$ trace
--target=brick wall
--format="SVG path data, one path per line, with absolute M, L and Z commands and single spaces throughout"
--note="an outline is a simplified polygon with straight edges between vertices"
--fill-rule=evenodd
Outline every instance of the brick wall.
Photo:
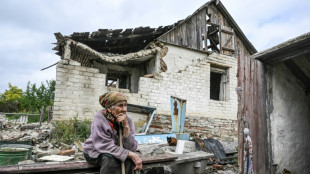
M 54 107 L 53 119 L 60 120 L 67 120 L 70 118 L 77 116 L 81 119 L 86 118 L 91 118 L 95 111 L 100 109 L 100 105 L 98 102 L 98 96 L 103 92 L 101 91 L 106 91 L 105 80 L 105 74 L 100 74 L 98 69 L 89 68 L 85 67 L 81 67 L 80 64 L 74 61 L 63 60 L 57 65 L 56 72 L 56 85 Z
M 140 78 L 139 85 L 139 93 L 143 99 L 142 101 L 131 100 L 132 103 L 137 104 L 152 106 L 157 108 L 157 114 L 170 115 L 170 96 L 178 97 L 187 100 L 186 107 L 186 116 L 199 116 L 217 118 L 223 118 L 235 120 L 237 119 L 237 96 L 235 89 L 237 86 L 237 80 L 236 76 L 237 70 L 237 63 L 236 58 L 214 53 L 207 57 L 206 59 L 198 61 L 191 65 L 186 66 L 186 68 L 177 72 L 161 72 L 159 77 L 151 78 Z M 229 67 L 229 86 L 228 91 L 229 99 L 225 101 L 210 100 L 210 64 L 212 63 Z M 169 58 L 169 51 L 167 55 Z
M 101 108 L 97 98 L 105 92 L 113 90 L 123 92 L 128 98 L 128 102 L 132 104 L 155 107 L 157 108 L 156 114 L 170 117 L 170 95 L 187 100 L 186 107 L 187 126 L 192 130 L 200 131 L 207 135 L 219 136 L 219 138 L 224 138 L 231 135 L 236 136 L 236 132 L 232 132 L 237 128 L 235 121 L 237 118 L 237 95 L 235 91 L 237 84 L 236 74 L 237 72 L 237 62 L 236 58 L 215 53 L 208 56 L 204 53 L 196 52 L 192 54 L 189 53 L 185 55 L 189 60 L 191 56 L 199 56 L 199 59 L 196 58 L 183 64 L 180 69 L 172 71 L 162 72 L 153 78 L 140 77 L 138 93 L 131 93 L 126 89 L 109 88 L 105 86 L 106 74 L 100 74 L 98 69 L 93 68 L 81 67 L 80 64 L 74 61 L 62 60 L 57 66 L 54 117 L 55 120 L 65 120 L 77 116 L 81 119 L 85 118 L 92 119 L 95 112 Z M 229 99 L 225 101 L 220 101 L 210 100 L 210 68 L 211 64 L 215 64 L 227 67 L 229 67 L 229 86 L 228 90 Z M 185 50 L 187 49 L 168 46 L 169 50 L 165 57 L 171 63 L 179 49 Z M 195 120 L 205 121 L 200 123 L 201 127 L 194 127 Z M 211 132 L 209 129 L 213 128 Z

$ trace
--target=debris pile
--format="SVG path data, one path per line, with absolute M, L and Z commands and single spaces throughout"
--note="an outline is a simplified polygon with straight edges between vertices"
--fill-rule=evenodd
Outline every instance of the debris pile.
M 42 123 L 41 127 L 39 123 L 24 124 L 16 124 L 9 122 L 4 123 L 0 122 L 1 127 L 0 128 L 0 146 L 6 146 L 9 144 L 22 144 L 31 145 L 32 149 L 32 153 L 30 157 L 25 163 L 25 161 L 19 162 L 23 164 L 27 164 L 36 162 L 51 161 L 57 161 L 80 160 L 84 160 L 83 153 L 75 144 L 69 145 L 59 142 L 52 142 L 50 136 L 51 124 Z
M 52 124 L 42 123 L 42 126 L 38 123 L 33 123 L 27 124 L 23 123 L 19 124 L 15 124 L 10 122 L 4 122 L 0 121 L 0 147 L 6 144 L 14 144 L 19 143 L 31 145 L 32 152 L 28 160 L 19 162 L 19 164 L 30 164 L 38 162 L 44 162 L 48 161 L 59 162 L 76 160 L 77 161 L 85 160 L 83 154 L 83 150 L 80 142 L 76 140 L 70 144 L 61 143 L 51 139 L 51 130 L 53 129 Z M 206 167 L 205 173 L 237 173 L 238 168 L 236 163 L 219 163 L 215 151 L 206 145 L 206 141 L 196 137 L 193 141 L 178 140 L 174 138 L 167 139 L 167 143 L 163 144 L 139 144 L 137 152 L 140 156 L 149 156 L 165 154 L 175 154 L 179 151 L 177 143 L 183 142 L 184 146 L 181 153 L 196 152 L 205 149 L 215 154 L 215 159 L 210 159 L 210 163 Z M 218 142 L 212 144 L 221 144 L 222 153 L 231 154 L 236 154 L 236 149 L 237 143 L 229 142 Z

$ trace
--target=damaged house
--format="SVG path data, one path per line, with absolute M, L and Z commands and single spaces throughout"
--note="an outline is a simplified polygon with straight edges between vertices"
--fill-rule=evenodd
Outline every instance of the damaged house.
M 220 1 L 210 1 L 203 5 L 187 18 L 169 26 L 161 26 L 157 28 L 141 27 L 130 29 L 100 29 L 94 32 L 74 33 L 68 37 L 56 32 L 57 45 L 55 49 L 61 58 L 57 65 L 56 85 L 54 109 L 54 120 L 66 120 L 76 116 L 80 119 L 92 119 L 95 112 L 102 108 L 98 101 L 98 96 L 108 91 L 119 91 L 129 98 L 127 103 L 149 108 L 155 108 L 156 111 L 148 132 L 171 132 L 171 115 L 179 115 L 178 103 L 186 102 L 186 112 L 184 124 L 187 133 L 198 133 L 205 137 L 211 137 L 226 141 L 237 141 L 238 131 L 237 113 L 238 109 L 238 97 L 236 92 L 237 82 L 238 62 L 255 53 L 256 49 L 251 44 Z M 148 122 L 151 114 L 144 114 L 132 112 L 130 114 L 134 120 L 137 129 L 137 133 L 141 132 L 140 128 Z

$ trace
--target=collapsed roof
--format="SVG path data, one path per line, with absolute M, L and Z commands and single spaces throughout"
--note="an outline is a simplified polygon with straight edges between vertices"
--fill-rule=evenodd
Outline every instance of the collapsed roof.
M 165 26 L 161 26 L 157 28 L 143 27 L 131 28 L 123 30 L 124 29 L 100 29 L 91 33 L 90 32 L 74 33 L 69 36 L 63 36 L 59 33 L 55 33 L 57 41 L 57 46 L 53 49 L 58 51 L 56 54 L 60 55 L 63 60 L 68 39 L 70 42 L 71 58 L 79 62 L 84 66 L 92 66 L 93 61 L 114 63 L 119 62 L 114 60 L 127 59 L 122 64 L 128 64 L 129 60 L 136 59 L 134 62 L 137 62 L 137 57 L 141 58 L 145 61 L 151 57 L 150 54 L 146 56 L 138 52 L 146 48 L 149 43 L 156 40 L 163 42 L 181 46 L 192 49 L 198 50 L 202 50 L 199 40 L 201 36 L 196 35 L 192 33 L 186 32 L 177 37 L 184 37 L 184 40 L 190 38 L 187 45 L 181 44 L 175 41 L 164 39 L 168 37 L 175 38 L 170 34 L 176 34 L 174 30 L 179 28 L 186 23 L 191 23 L 193 18 L 196 20 L 197 13 L 202 14 L 204 19 L 206 15 L 210 15 L 206 12 L 209 5 L 215 5 L 217 9 L 221 12 L 228 22 L 251 55 L 257 52 L 253 45 L 249 41 L 220 1 L 212 0 L 202 6 L 184 20 L 181 20 L 172 25 Z M 207 22 L 206 20 L 202 20 L 202 24 L 203 24 L 199 30 L 202 30 L 205 26 Z M 136 53 L 136 55 L 132 57 L 129 53 Z M 112 57 L 113 60 L 107 60 Z M 152 52 L 153 56 L 156 53 Z M 107 54 L 107 53 L 112 54 L 112 56 Z M 191 42 L 198 42 L 196 43 Z M 125 56 L 118 56 L 123 55 Z

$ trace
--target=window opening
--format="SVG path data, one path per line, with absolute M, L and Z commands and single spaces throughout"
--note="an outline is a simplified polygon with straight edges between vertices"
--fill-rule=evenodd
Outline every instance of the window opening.
M 208 50 L 216 51 L 220 52 L 220 46 L 219 42 L 220 44 L 219 35 L 219 26 L 215 24 L 207 24 L 207 46 Z
M 130 80 L 128 72 L 124 72 L 120 71 L 109 70 L 107 76 L 106 86 L 110 87 L 126 89 L 130 89 Z
M 220 100 L 220 88 L 221 78 L 222 74 L 217 73 L 213 72 L 211 72 L 210 79 L 210 99 L 216 100 Z
M 211 67 L 210 78 L 210 99 L 214 100 L 223 101 L 227 100 L 228 86 L 228 73 L 227 69 L 226 69 Z

